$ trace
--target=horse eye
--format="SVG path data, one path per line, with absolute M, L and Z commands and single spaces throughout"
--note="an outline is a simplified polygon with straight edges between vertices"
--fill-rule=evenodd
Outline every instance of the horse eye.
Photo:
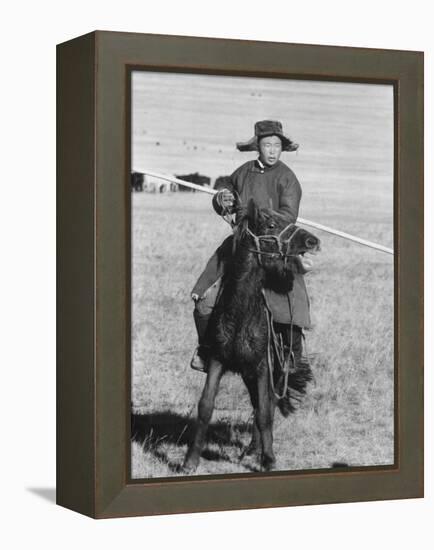
M 274 229 L 275 228 L 275 224 L 274 223 L 270 223 L 268 227 L 270 228 L 268 229 Z

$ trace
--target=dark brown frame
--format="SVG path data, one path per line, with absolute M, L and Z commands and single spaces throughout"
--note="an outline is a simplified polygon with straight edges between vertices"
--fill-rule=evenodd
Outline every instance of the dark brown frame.
M 58 279 L 57 442 L 57 503 L 95 518 L 405 498 L 423 497 L 423 53 L 419 52 L 333 47 L 97 31 L 57 46 L 58 151 Z M 132 69 L 364 82 L 393 84 L 395 92 L 395 392 L 395 462 L 394 466 L 249 475 L 227 475 L 133 481 L 129 478 L 130 318 L 130 286 L 129 91 L 130 73 Z

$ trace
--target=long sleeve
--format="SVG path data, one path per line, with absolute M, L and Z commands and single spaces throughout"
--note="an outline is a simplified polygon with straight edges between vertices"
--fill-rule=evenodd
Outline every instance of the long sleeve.
M 215 211 L 218 215 L 222 215 L 222 208 L 218 202 L 217 199 L 217 193 L 213 196 L 212 201 L 212 205 Z M 233 175 L 232 175 L 222 188 L 218 190 L 221 191 L 225 188 L 233 193 L 234 193 L 234 183 L 233 185 L 234 179 Z
M 280 185 L 279 207 L 278 212 L 286 216 L 291 223 L 295 223 L 297 220 L 302 193 L 301 186 L 295 175 L 291 172 Z

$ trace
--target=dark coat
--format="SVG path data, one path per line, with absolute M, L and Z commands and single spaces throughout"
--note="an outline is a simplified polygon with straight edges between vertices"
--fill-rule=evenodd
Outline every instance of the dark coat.
M 246 204 L 250 198 L 254 198 L 259 207 L 270 207 L 287 217 L 289 223 L 296 223 L 301 195 L 301 187 L 293 171 L 281 161 L 270 167 L 264 166 L 257 161 L 249 161 L 237 169 L 231 176 L 231 183 L 226 186 L 237 198 L 241 204 Z M 270 290 L 266 290 L 267 300 L 272 310 L 275 321 L 281 323 L 292 323 L 304 328 L 310 328 L 311 324 L 309 306 L 309 300 L 302 273 L 296 273 L 294 279 L 294 288 L 289 294 L 291 305 L 291 312 L 288 303 L 287 295 L 278 294 Z M 231 253 L 232 245 L 232 235 L 226 239 L 209 260 L 204 271 L 201 275 L 191 292 L 202 297 L 209 288 L 223 275 L 225 262 Z M 214 195 L 213 200 L 213 206 L 218 215 L 223 213 Z
M 297 219 L 302 192 L 301 187 L 293 171 L 281 161 L 270 167 L 264 166 L 256 160 L 247 162 L 238 168 L 230 177 L 231 182 L 225 185 L 237 198 L 241 204 L 246 204 L 250 198 L 254 198 L 259 208 L 270 208 L 286 216 L 289 223 L 295 223 Z M 220 215 L 222 213 L 215 196 L 213 198 L 213 205 L 216 212 Z

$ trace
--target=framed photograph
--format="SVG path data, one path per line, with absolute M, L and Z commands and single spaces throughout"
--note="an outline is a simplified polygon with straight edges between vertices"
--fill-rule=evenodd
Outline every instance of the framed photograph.
M 58 45 L 58 504 L 97 518 L 419 497 L 423 496 L 423 53 L 109 32 L 97 32 Z

